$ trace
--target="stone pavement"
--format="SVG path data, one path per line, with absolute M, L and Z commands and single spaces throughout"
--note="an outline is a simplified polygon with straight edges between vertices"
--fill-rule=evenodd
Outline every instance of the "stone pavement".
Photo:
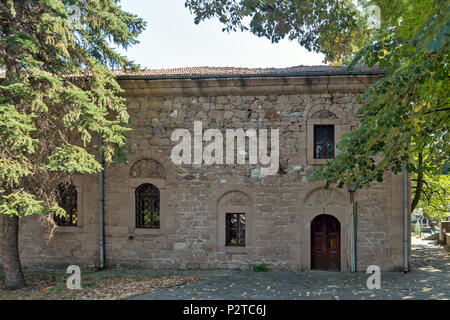
M 130 298 L 133 299 L 161 299 L 165 300 L 176 299 L 214 299 L 218 300 L 227 299 L 233 300 L 242 299 L 260 299 L 264 300 L 281 299 L 336 299 L 340 300 L 355 299 L 450 299 L 450 255 L 440 247 L 435 246 L 432 241 L 427 241 L 414 238 L 412 248 L 412 262 L 414 270 L 406 274 L 386 272 L 381 272 L 381 289 L 369 290 L 366 285 L 368 274 L 364 273 L 333 272 L 311 271 L 307 272 L 279 271 L 260 272 L 227 270 L 215 271 L 200 271 L 170 272 L 175 275 L 179 273 L 201 275 L 206 276 L 204 280 L 195 283 L 163 289 L 157 289 L 141 295 Z

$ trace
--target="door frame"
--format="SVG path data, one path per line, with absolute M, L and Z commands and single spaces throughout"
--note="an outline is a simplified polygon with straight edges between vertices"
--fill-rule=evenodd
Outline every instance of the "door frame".
M 340 224 L 340 234 L 341 266 L 340 271 L 350 271 L 350 255 L 348 226 L 349 226 L 348 219 L 349 215 L 347 214 L 348 208 L 346 207 L 323 207 L 321 208 L 304 208 L 302 217 L 303 219 L 301 252 L 302 250 L 302 267 L 307 270 L 311 270 L 311 223 L 316 216 L 323 214 L 327 214 L 336 218 Z

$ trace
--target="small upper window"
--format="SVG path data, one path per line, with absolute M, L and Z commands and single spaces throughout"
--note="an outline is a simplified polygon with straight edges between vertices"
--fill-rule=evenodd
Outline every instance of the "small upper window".
M 226 213 L 226 246 L 245 246 L 245 230 L 246 222 L 244 213 Z
M 59 199 L 58 205 L 66 211 L 66 216 L 54 216 L 55 223 L 59 226 L 77 226 L 77 192 L 76 187 L 72 184 L 67 185 L 60 185 L 58 188 L 59 195 L 60 201 Z
M 136 228 L 160 228 L 160 192 L 158 188 L 152 184 L 141 184 L 136 190 L 135 197 L 136 195 Z
M 335 143 L 334 134 L 334 125 L 314 125 L 314 158 L 319 159 L 327 159 L 334 158 L 334 147 Z

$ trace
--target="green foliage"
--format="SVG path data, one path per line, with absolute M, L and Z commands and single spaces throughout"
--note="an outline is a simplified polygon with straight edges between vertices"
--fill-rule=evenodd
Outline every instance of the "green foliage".
M 404 0 L 400 1 L 382 0 L 334 1 L 320 0 L 298 1 L 270 0 L 186 0 L 186 5 L 195 16 L 196 23 L 209 18 L 218 18 L 225 26 L 224 30 L 248 30 L 258 36 L 268 38 L 275 42 L 286 37 L 297 41 L 308 49 L 325 54 L 325 60 L 332 63 L 345 64 L 350 68 L 356 65 L 376 66 L 386 70 L 386 76 L 368 88 L 361 98 L 364 105 L 360 110 L 361 123 L 358 129 L 343 136 L 338 145 L 339 154 L 311 175 L 310 180 L 324 180 L 326 189 L 331 185 L 342 187 L 353 184 L 358 188 L 382 181 L 387 170 L 396 174 L 402 171 L 402 165 L 406 163 L 408 172 L 414 175 L 421 174 L 430 177 L 448 167 L 450 146 L 449 68 L 450 6 L 447 0 Z M 380 9 L 380 28 L 373 28 L 367 19 L 374 4 Z M 425 160 L 421 164 L 417 160 L 420 152 Z M 420 196 L 421 186 L 419 186 L 417 196 Z
M 424 177 L 425 184 L 421 194 L 416 208 L 421 208 L 425 217 L 435 221 L 441 221 L 446 219 L 450 203 L 450 176 L 439 174 L 433 175 L 425 174 Z M 417 174 L 413 176 L 413 180 L 417 179 Z
M 351 54 L 355 47 L 361 46 L 365 37 L 359 25 L 366 25 L 365 12 L 359 10 L 352 1 L 318 0 L 299 1 L 269 0 L 186 0 L 185 4 L 195 16 L 195 24 L 207 19 L 216 18 L 226 26 L 222 31 L 248 30 L 259 37 L 265 37 L 274 42 L 278 42 L 282 39 L 287 38 L 298 41 L 306 49 L 324 53 L 327 61 L 340 63 L 345 56 Z
M 95 158 L 95 156 L 89 153 L 83 148 L 76 146 L 70 145 L 72 146 L 58 147 L 55 148 L 55 153 L 48 157 L 48 160 L 42 167 L 50 171 L 60 171 L 70 173 L 93 173 L 97 172 L 101 170 L 101 166 Z
M 81 285 L 83 288 L 88 287 L 94 286 L 98 281 L 97 279 L 94 279 L 92 280 L 83 281 L 81 284 Z
M 257 272 L 268 272 L 269 270 L 268 265 L 266 264 L 260 264 L 256 265 L 252 265 L 252 267 L 251 265 L 252 271 Z
M 44 208 L 42 205 L 43 201 L 36 200 L 33 195 L 22 190 L 16 190 L 12 193 L 6 194 L 4 190 L 0 190 L 0 196 L 2 200 L 0 202 L 0 213 L 12 216 L 13 215 L 27 216 L 42 212 Z
M 369 185 L 374 181 L 383 181 L 384 172 L 391 171 L 396 174 L 402 170 L 402 164 L 406 164 L 408 172 L 416 174 L 425 173 L 434 174 L 441 171 L 448 162 L 450 147 L 448 143 L 450 136 L 449 129 L 450 123 L 448 62 L 449 46 L 448 35 L 449 13 L 449 5 L 439 1 L 403 1 L 404 7 L 400 18 L 394 9 L 391 20 L 400 21 L 381 31 L 371 39 L 371 44 L 363 48 L 355 57 L 353 64 L 362 63 L 372 66 L 376 65 L 388 67 L 387 76 L 368 88 L 362 98 L 365 103 L 359 112 L 362 117 L 360 128 L 344 136 L 338 144 L 339 153 L 334 160 L 329 162 L 312 175 L 312 180 L 321 179 L 326 180 L 326 187 L 335 182 L 341 187 L 353 182 L 359 188 L 365 185 Z M 374 1 L 382 7 L 390 9 L 388 1 Z M 423 154 L 425 160 L 421 163 L 416 162 L 418 153 Z
M 59 285 L 55 285 L 48 288 L 48 290 L 54 291 L 58 291 L 65 290 L 67 287 L 61 284 L 57 284 Z
M 137 42 L 137 37 L 145 27 L 143 20 L 121 9 L 117 0 L 8 0 L 0 3 L 0 70 L 4 71 L 0 78 L 0 214 L 24 216 L 37 213 L 49 213 L 64 214 L 63 210 L 56 205 L 58 198 L 56 185 L 66 181 L 69 175 L 98 172 L 102 168 L 96 159 L 97 151 L 96 142 L 99 136 L 103 136 L 103 150 L 106 163 L 110 163 L 118 149 L 124 149 L 128 120 L 124 99 L 120 97 L 121 89 L 111 68 L 120 68 L 124 70 L 137 70 L 139 67 L 116 52 L 113 47 L 127 48 Z M 71 4 L 80 7 L 80 20 L 78 24 L 74 24 L 66 11 Z

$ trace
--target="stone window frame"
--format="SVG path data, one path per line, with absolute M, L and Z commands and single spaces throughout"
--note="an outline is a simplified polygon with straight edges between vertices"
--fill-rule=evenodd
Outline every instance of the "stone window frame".
M 338 154 L 337 148 L 337 144 L 343 134 L 350 131 L 351 126 L 347 124 L 345 120 L 339 119 L 330 119 L 313 118 L 309 118 L 307 121 L 307 165 L 323 165 L 327 161 L 332 159 L 318 158 L 314 158 L 314 125 L 334 125 L 334 157 Z
M 56 232 L 61 233 L 78 233 L 83 226 L 84 199 L 83 189 L 83 185 L 82 182 L 84 181 L 82 178 L 74 177 L 72 183 L 75 186 L 77 194 L 77 225 L 75 226 L 62 226 L 58 225 L 56 231 Z
M 130 239 L 140 235 L 160 235 L 165 234 L 166 230 L 167 211 L 167 205 L 166 180 L 158 178 L 147 178 L 130 178 L 128 204 L 128 217 L 127 222 L 129 237 Z M 152 184 L 159 189 L 160 193 L 160 228 L 136 228 L 136 189 L 143 184 Z

